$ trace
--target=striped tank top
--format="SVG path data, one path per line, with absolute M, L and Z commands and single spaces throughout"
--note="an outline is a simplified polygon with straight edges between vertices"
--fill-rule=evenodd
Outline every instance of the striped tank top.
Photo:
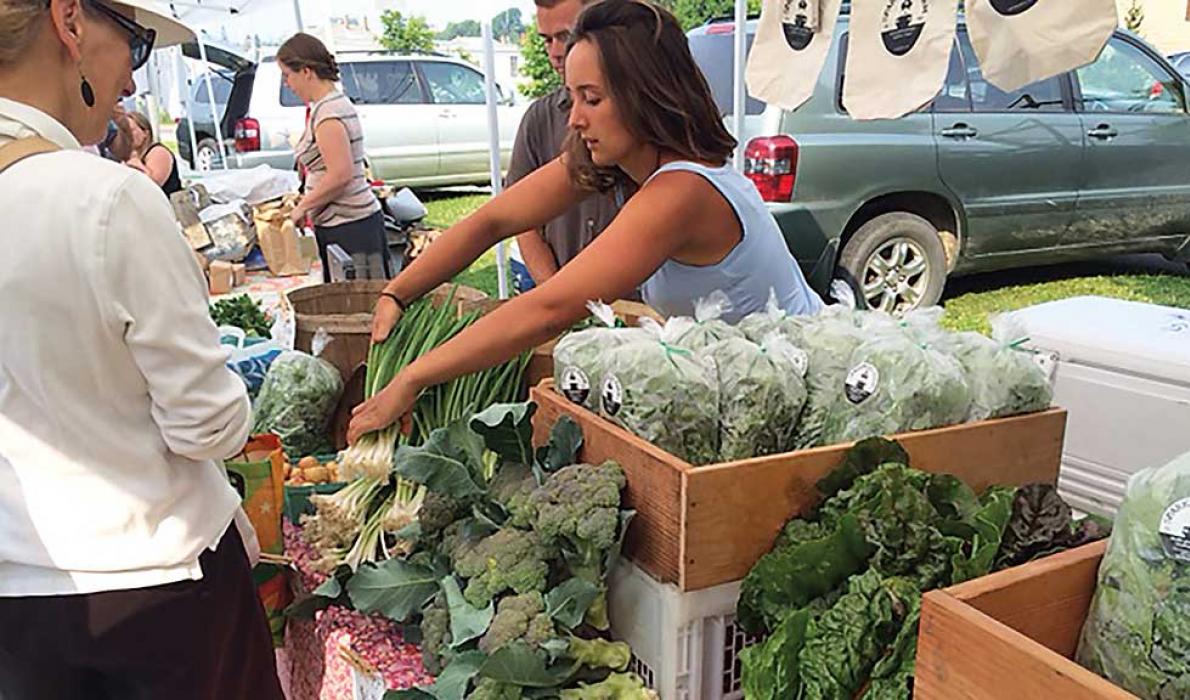
M 320 124 L 329 119 L 337 119 L 343 124 L 350 142 L 353 165 L 353 178 L 336 199 L 312 214 L 314 225 L 322 227 L 338 226 L 366 218 L 379 211 L 381 207 L 365 175 L 364 164 L 364 143 L 362 127 L 357 111 L 351 101 L 337 89 L 312 104 L 308 123 L 296 150 L 297 161 L 308 171 L 306 191 L 313 191 L 328 171 L 315 140 L 314 133 Z

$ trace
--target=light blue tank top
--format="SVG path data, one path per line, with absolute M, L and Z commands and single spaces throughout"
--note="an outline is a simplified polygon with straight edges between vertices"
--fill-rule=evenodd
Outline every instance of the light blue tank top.
M 710 182 L 731 205 L 741 223 L 743 234 L 741 241 L 717 265 L 691 266 L 669 259 L 641 286 L 644 302 L 666 316 L 693 316 L 695 302 L 721 289 L 731 301 L 732 307 L 723 319 L 733 324 L 745 316 L 765 309 L 771 294 L 774 290 L 779 304 L 788 315 L 809 315 L 818 313 L 824 307 L 821 299 L 809 286 L 786 244 L 778 226 L 752 182 L 729 165 L 714 169 L 687 161 L 676 161 L 662 166 L 652 177 L 670 171 L 688 171 L 698 174 Z

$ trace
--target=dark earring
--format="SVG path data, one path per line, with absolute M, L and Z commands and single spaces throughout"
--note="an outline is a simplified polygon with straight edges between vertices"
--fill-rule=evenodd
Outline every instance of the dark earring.
M 88 108 L 93 108 L 95 105 L 95 97 L 92 86 L 85 77 L 81 77 L 81 83 L 80 88 L 83 101 Z

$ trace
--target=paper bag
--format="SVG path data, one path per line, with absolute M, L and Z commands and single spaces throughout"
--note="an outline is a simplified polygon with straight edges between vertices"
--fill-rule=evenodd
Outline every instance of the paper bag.
M 298 232 L 289 218 L 290 206 L 258 208 L 255 214 L 258 240 L 270 272 L 274 276 L 306 275 L 310 269 L 310 259 L 304 256 L 299 244 Z
M 209 289 L 211 295 L 219 295 L 229 293 L 234 287 L 234 264 L 217 260 L 210 263 L 208 275 L 210 282 Z
M 1118 23 L 1115 0 L 1077 0 L 1041 2 L 1037 0 L 969 0 L 966 4 L 966 13 L 971 42 L 986 80 L 1003 91 L 1011 92 L 1030 84 L 1088 64 L 1096 60 Z
M 795 110 L 811 97 L 831 44 L 842 0 L 764 0 L 761 18 L 747 64 L 745 76 L 749 95 L 787 110 Z
M 851 117 L 858 120 L 899 118 L 916 110 L 933 100 L 945 82 L 956 31 L 957 0 L 870 0 L 852 4 L 849 43 L 843 91 L 843 104 Z

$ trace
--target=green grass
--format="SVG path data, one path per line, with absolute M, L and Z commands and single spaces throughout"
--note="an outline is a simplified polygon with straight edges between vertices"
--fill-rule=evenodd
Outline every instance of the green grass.
M 425 223 L 430 228 L 444 230 L 473 213 L 490 199 L 490 195 L 441 195 L 433 194 L 425 197 L 425 204 L 428 212 Z M 479 258 L 465 271 L 456 277 L 454 281 L 483 291 L 492 297 L 498 296 L 498 273 L 494 248 Z
M 942 324 L 953 330 L 990 332 L 990 316 L 1042 303 L 1074 297 L 1093 295 L 1190 309 L 1190 277 L 1178 277 L 1170 275 L 1121 275 L 1078 278 L 1035 284 L 1007 287 L 990 291 L 963 295 L 945 302 L 946 313 Z

